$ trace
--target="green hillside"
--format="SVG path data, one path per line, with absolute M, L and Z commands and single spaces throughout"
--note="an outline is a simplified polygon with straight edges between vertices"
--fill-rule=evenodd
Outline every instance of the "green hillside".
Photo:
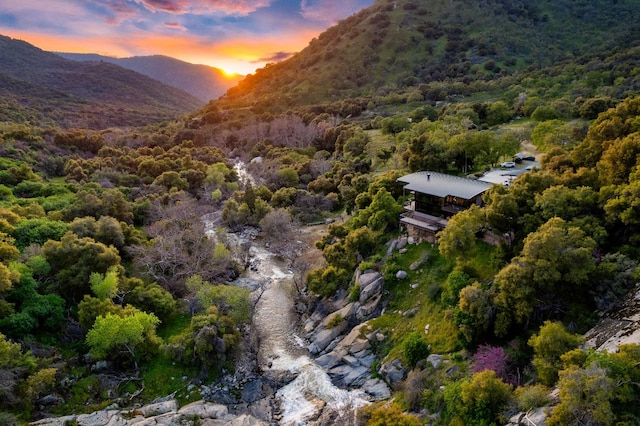
M 0 91 L 2 98 L 0 105 L 0 121 L 28 122 L 39 125 L 56 125 L 64 127 L 79 127 L 97 129 L 118 126 L 140 126 L 174 119 L 201 106 L 203 102 L 180 90 L 137 73 L 112 64 L 96 62 L 79 63 L 39 49 L 25 42 L 0 36 Z
M 261 69 L 227 92 L 225 105 L 277 104 L 282 108 L 392 92 L 403 88 L 438 82 L 487 80 L 514 73 L 518 70 L 541 68 L 566 60 L 575 60 L 587 54 L 610 51 L 621 46 L 627 48 L 637 43 L 639 32 L 636 16 L 640 3 L 632 0 L 622 1 L 607 0 L 593 1 L 515 1 L 435 0 L 420 2 L 413 0 L 381 0 L 325 31 L 298 54 L 288 60 Z

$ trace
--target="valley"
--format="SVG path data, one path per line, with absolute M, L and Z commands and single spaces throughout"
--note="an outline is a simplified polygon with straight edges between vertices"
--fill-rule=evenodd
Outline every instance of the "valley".
M 112 63 L 75 62 L 6 36 L 0 42 L 0 425 L 197 424 L 369 425 L 620 425 L 640 422 L 640 348 L 635 327 L 640 266 L 639 212 L 640 90 L 637 1 L 547 2 L 379 0 L 326 30 L 295 55 L 257 70 L 210 102 Z

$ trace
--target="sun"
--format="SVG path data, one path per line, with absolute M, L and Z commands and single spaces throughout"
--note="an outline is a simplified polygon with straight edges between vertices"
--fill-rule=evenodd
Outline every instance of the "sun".
M 231 79 L 237 78 L 239 75 L 238 73 L 229 69 L 220 67 L 218 66 L 217 68 L 221 71 L 222 75 L 226 78 Z

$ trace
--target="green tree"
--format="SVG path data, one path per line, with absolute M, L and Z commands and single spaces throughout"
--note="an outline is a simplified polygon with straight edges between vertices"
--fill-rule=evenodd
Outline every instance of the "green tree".
M 571 366 L 567 369 L 560 371 L 560 379 L 558 383 L 560 403 L 554 407 L 551 415 L 546 423 L 551 426 L 606 425 L 614 425 L 615 417 L 610 401 L 613 396 L 614 383 L 607 375 L 607 370 L 591 363 L 587 368 L 583 369 L 576 366 Z
M 513 110 L 503 101 L 497 101 L 492 103 L 491 103 L 487 109 L 486 121 L 489 126 L 494 126 L 500 124 L 508 122 L 513 116 Z
M 470 253 L 476 241 L 476 233 L 482 229 L 486 221 L 485 211 L 476 205 L 472 205 L 469 209 L 459 212 L 450 219 L 447 227 L 438 233 L 438 247 L 441 254 L 447 258 L 464 260 Z
M 578 228 L 570 225 L 560 218 L 554 217 L 548 221 L 537 230 L 526 237 L 520 256 L 516 257 L 496 275 L 495 280 L 498 290 L 495 301 L 499 309 L 496 333 L 501 334 L 507 333 L 513 322 L 520 324 L 527 322 L 534 311 L 544 311 L 553 306 L 565 306 L 578 302 L 580 293 L 583 298 L 588 294 L 589 274 L 596 268 L 592 250 L 596 247 L 595 241 Z
M 538 379 L 545 385 L 554 385 L 558 379 L 558 371 L 562 369 L 562 363 L 561 356 L 567 352 L 578 347 L 582 342 L 583 338 L 579 335 L 569 333 L 561 323 L 557 322 L 546 321 L 540 329 L 538 334 L 533 335 L 527 343 L 534 349 L 534 357 L 532 362 L 537 371 Z
M 116 249 L 97 242 L 91 238 L 80 238 L 72 232 L 67 232 L 60 241 L 47 241 L 43 246 L 43 253 L 46 259 L 50 263 L 55 280 L 54 285 L 60 294 L 68 301 L 75 301 L 80 300 L 82 296 L 89 293 L 90 274 L 94 272 L 105 273 L 112 267 L 120 265 L 120 257 Z
M 155 315 L 140 311 L 138 311 L 124 316 L 109 314 L 97 317 L 91 330 L 87 333 L 86 342 L 90 349 L 91 355 L 99 359 L 109 358 L 114 359 L 118 354 L 125 352 L 134 364 L 136 371 L 139 371 L 138 362 L 142 355 L 151 353 L 159 347 L 160 340 L 155 333 L 159 320 Z

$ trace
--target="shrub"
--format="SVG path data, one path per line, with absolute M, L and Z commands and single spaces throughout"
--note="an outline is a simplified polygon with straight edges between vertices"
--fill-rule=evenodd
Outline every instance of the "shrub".
M 519 409 L 523 411 L 527 411 L 548 405 L 549 401 L 549 391 L 547 387 L 537 384 L 537 385 L 518 387 L 515 391 L 515 395 Z
M 411 332 L 405 340 L 403 346 L 403 352 L 404 358 L 407 363 L 411 368 L 415 367 L 417 363 L 421 360 L 425 358 L 429 355 L 429 350 L 428 346 L 422 337 L 419 332 Z

